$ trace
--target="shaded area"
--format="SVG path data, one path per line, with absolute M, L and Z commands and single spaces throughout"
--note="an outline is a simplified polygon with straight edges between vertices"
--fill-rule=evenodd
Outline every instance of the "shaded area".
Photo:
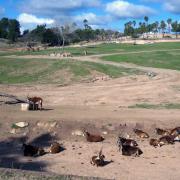
M 33 139 L 27 142 L 30 144 L 37 146 L 44 147 L 48 147 L 54 142 L 58 140 L 55 136 L 52 136 L 52 135 L 48 133 L 43 133 L 45 134 L 42 134 Z
M 13 137 L 3 141 L 0 141 L 0 167 L 6 168 L 19 169 L 25 170 L 42 171 L 46 167 L 46 163 L 39 161 L 34 160 L 36 159 L 38 160 L 38 156 L 37 158 L 32 157 L 26 158 L 23 155 L 22 144 L 28 141 L 28 137 Z M 34 139 L 29 143 L 32 143 L 33 145 L 44 146 L 49 146 L 52 140 L 52 138 L 51 136 L 47 134 L 44 134 Z

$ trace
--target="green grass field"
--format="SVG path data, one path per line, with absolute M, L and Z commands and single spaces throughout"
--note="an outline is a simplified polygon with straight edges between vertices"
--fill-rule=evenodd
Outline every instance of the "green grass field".
M 162 43 L 148 44 L 142 45 L 124 44 L 117 44 L 113 43 L 109 44 L 102 44 L 94 46 L 80 47 L 65 47 L 65 51 L 71 52 L 73 56 L 80 56 L 84 55 L 83 52 L 85 50 L 87 51 L 88 55 L 103 54 L 111 53 L 126 52 L 148 51 L 155 50 L 165 50 L 176 49 L 180 49 L 180 43 L 178 42 L 169 42 L 167 43 Z M 0 56 L 15 55 L 29 55 L 27 54 L 34 55 L 49 55 L 50 53 L 57 52 L 62 52 L 62 49 L 60 48 L 49 48 L 51 49 L 43 50 L 42 50 L 38 52 L 0 52 Z
M 126 54 L 107 56 L 103 57 L 103 60 L 111 61 L 116 62 L 122 62 L 131 63 L 143 66 L 159 68 L 172 69 L 176 70 L 180 70 L 180 49 L 176 51 L 169 51 L 163 52 L 165 51 L 155 52 L 147 52 L 135 54 Z
M 10 83 L 14 84 L 19 83 L 55 83 L 68 84 L 74 82 L 79 82 L 89 80 L 93 77 L 93 73 L 100 73 L 115 78 L 120 77 L 126 75 L 138 74 L 141 72 L 134 69 L 123 68 L 95 63 L 87 62 L 82 62 L 70 60 L 44 59 L 31 59 L 9 58 L 3 56 L 16 55 L 25 55 L 29 54 L 33 55 L 40 54 L 49 54 L 53 52 L 58 52 L 63 51 L 59 48 L 54 49 L 50 49 L 37 52 L 0 52 L 0 83 Z M 71 48 L 73 47 L 66 47 L 65 50 L 71 52 L 73 56 L 82 55 L 83 50 L 88 50 L 88 55 L 95 54 L 100 54 L 115 53 L 119 52 L 123 54 L 107 56 L 102 57 L 103 60 L 118 62 L 123 62 L 132 63 L 143 66 L 180 70 L 180 42 L 174 43 L 161 43 L 141 45 L 123 44 L 103 44 L 95 46 L 81 47 Z M 139 52 L 142 51 L 152 51 L 152 50 L 157 52 Z M 170 49 L 178 49 L 172 51 Z
M 79 82 L 89 80 L 93 77 L 93 73 L 95 74 L 100 73 L 105 75 L 109 75 L 110 77 L 115 78 L 127 75 L 138 74 L 142 72 L 134 69 L 116 67 L 114 66 L 106 65 L 95 63 L 87 62 L 83 62 L 71 60 L 65 59 L 67 60 L 45 59 L 20 59 L 8 58 L 0 57 L 0 83 L 6 84 L 8 83 L 12 84 L 21 83 L 55 83 L 66 84 L 74 82 Z

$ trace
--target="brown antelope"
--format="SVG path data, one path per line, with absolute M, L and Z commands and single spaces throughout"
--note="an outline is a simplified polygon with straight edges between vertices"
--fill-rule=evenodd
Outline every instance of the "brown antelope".
M 118 145 L 119 151 L 122 151 L 122 155 L 127 156 L 133 156 L 138 157 L 142 154 L 143 154 L 142 150 L 138 147 L 136 146 L 132 146 L 132 144 L 125 144 L 124 139 L 118 138 Z M 134 142 L 133 144 L 137 145 L 138 144 Z
M 165 136 L 170 134 L 167 130 L 159 129 L 161 128 L 157 128 L 155 129 L 156 133 L 156 134 Z
M 62 149 L 61 145 L 59 143 L 55 142 L 52 144 L 51 143 L 50 150 L 49 152 L 53 154 L 59 153 Z
M 160 138 L 159 137 L 159 141 L 161 146 L 164 145 L 170 144 L 174 144 L 174 140 L 175 136 L 167 135 L 168 136 L 164 136 Z
M 40 110 L 42 110 L 42 106 L 43 100 L 41 97 L 35 97 L 37 96 L 33 97 L 27 97 L 29 103 L 32 104 L 33 108 L 33 110 L 38 110 L 40 107 Z
M 37 156 L 41 156 L 47 153 L 43 150 L 45 149 L 42 149 L 42 148 L 30 145 L 28 145 L 24 143 L 22 147 L 23 148 L 24 156 L 32 156 L 30 157 Z
M 92 157 L 90 162 L 92 165 L 96 165 L 97 167 L 100 166 L 104 166 L 105 162 L 105 160 L 104 162 L 105 157 L 102 153 L 102 147 L 100 151 L 98 154 L 98 156 L 94 156 Z
M 100 142 L 104 140 L 104 138 L 102 136 L 98 135 L 91 134 L 87 131 L 85 129 L 84 134 L 85 136 L 87 141 L 90 142 Z
M 122 145 L 122 155 L 127 156 L 131 156 L 138 157 L 142 154 L 143 154 L 142 150 L 138 147 L 131 146 L 127 145 L 127 146 Z
M 180 133 L 180 127 L 175 127 L 177 128 L 172 129 L 170 133 L 170 135 L 171 135 L 175 136 L 173 135 L 179 135 Z
M 149 135 L 145 132 L 141 131 L 143 130 L 134 129 L 135 134 L 141 138 L 149 138 Z
M 134 147 L 138 146 L 137 142 L 135 140 L 123 138 L 124 137 L 119 136 L 118 139 L 117 143 L 120 151 L 121 147 L 121 145 L 128 146 L 126 145 L 130 146 L 134 146 Z
M 156 147 L 154 148 L 158 147 L 161 147 L 160 140 L 156 139 L 150 139 L 149 145 L 150 143 L 150 145 Z

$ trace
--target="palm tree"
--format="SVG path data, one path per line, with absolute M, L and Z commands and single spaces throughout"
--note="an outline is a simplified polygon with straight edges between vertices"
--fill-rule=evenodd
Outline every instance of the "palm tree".
M 88 20 L 86 19 L 85 20 L 84 18 L 83 23 L 86 30 L 88 26 Z
M 178 31 L 180 31 L 180 23 L 179 25 L 177 21 L 176 21 L 172 23 L 172 31 L 176 33 L 176 40 L 178 36 Z
M 171 33 L 171 29 L 172 19 L 170 18 L 168 19 L 167 20 L 169 32 L 170 33 Z
M 156 20 L 155 25 L 156 37 L 157 39 L 157 35 L 159 26 L 159 22 L 157 21 Z
M 134 20 L 133 19 L 132 23 L 135 28 L 136 25 L 136 21 Z
M 147 24 L 148 24 L 149 18 L 148 16 L 145 16 L 144 19 Z
M 147 16 L 145 16 L 144 19 L 146 23 L 146 33 L 148 33 L 148 25 L 149 17 Z M 148 39 L 148 34 L 147 37 Z
M 160 27 L 162 31 L 163 37 L 164 39 L 165 29 L 166 29 L 166 25 L 165 21 L 162 20 L 160 24 Z

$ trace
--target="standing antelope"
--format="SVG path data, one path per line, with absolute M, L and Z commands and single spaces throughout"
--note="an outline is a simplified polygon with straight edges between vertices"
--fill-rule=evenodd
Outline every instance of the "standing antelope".
M 28 101 L 28 103 L 32 104 L 33 108 L 33 110 L 38 110 L 40 107 L 40 110 L 42 110 L 42 106 L 43 100 L 41 97 L 35 97 L 37 96 L 33 97 L 27 97 Z

